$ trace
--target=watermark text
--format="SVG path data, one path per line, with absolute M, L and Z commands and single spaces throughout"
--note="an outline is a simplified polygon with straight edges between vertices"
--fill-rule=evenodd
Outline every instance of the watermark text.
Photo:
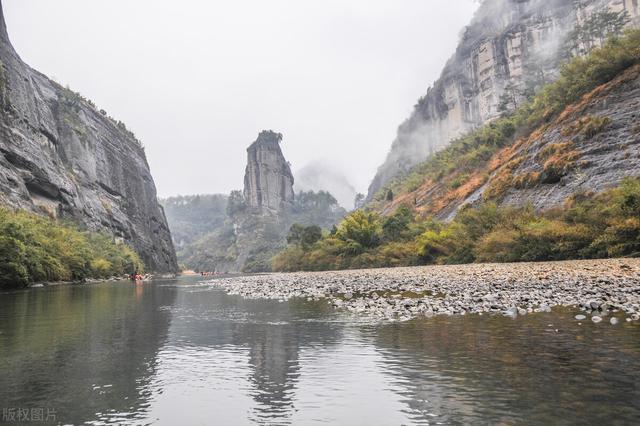
M 3 407 L 1 418 L 3 422 L 55 422 L 57 413 L 55 409 L 47 407 Z

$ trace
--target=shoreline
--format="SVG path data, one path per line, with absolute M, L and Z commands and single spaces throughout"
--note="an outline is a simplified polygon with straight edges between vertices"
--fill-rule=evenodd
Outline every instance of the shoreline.
M 96 284 L 109 282 L 132 281 L 127 277 L 121 277 L 97 278 L 87 278 L 83 280 L 69 281 L 47 281 L 31 283 L 24 287 L 16 287 L 4 290 L 4 291 L 25 289 L 40 288 L 63 285 L 73 285 Z M 160 274 L 154 275 L 152 274 L 140 281 L 149 282 L 158 279 L 170 279 L 175 278 L 182 274 Z
M 446 265 L 317 272 L 273 273 L 269 274 L 218 279 L 207 282 L 221 288 L 230 294 L 252 299 L 268 299 L 285 301 L 295 297 L 310 300 L 324 300 L 336 308 L 388 320 L 406 320 L 420 316 L 482 314 L 497 314 L 515 317 L 537 312 L 548 312 L 554 306 L 575 307 L 591 315 L 592 322 L 598 322 L 611 315 L 607 322 L 617 323 L 621 314 L 623 322 L 640 320 L 640 258 L 623 258 L 618 259 L 561 261 L 554 262 Z

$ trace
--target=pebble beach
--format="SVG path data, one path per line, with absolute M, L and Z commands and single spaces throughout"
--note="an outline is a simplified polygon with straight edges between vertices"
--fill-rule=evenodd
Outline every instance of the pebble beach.
M 621 321 L 637 321 L 640 317 L 640 259 L 597 260 L 502 264 L 480 264 L 412 267 L 320 272 L 277 273 L 226 278 L 210 281 L 230 294 L 253 299 L 270 299 L 285 301 L 294 298 L 325 301 L 336 308 L 387 320 L 406 320 L 421 316 L 483 314 L 497 314 L 515 317 L 540 312 L 546 312 L 557 306 L 576 307 L 576 320 L 590 320 L 597 323 L 605 321 L 615 324 Z

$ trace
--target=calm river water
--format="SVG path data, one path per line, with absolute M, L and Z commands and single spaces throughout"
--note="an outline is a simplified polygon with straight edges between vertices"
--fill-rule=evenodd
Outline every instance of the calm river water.
M 336 311 L 324 303 L 301 301 L 283 302 L 246 300 L 232 296 L 193 277 L 135 285 L 127 282 L 39 288 L 0 294 L 0 405 L 6 422 L 10 416 L 28 415 L 31 424 L 67 424 L 150 424 L 177 425 L 302 424 L 323 423 L 347 425 L 454 424 L 637 424 L 640 420 L 640 324 L 578 323 L 572 311 L 537 314 L 515 319 L 493 316 L 439 317 L 399 323 L 369 323 L 360 318 Z

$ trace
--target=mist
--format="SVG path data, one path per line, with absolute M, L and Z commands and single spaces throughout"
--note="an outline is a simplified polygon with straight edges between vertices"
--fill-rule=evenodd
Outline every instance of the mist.
M 469 22 L 478 4 L 473 0 L 415 0 L 293 1 L 222 1 L 114 0 L 107 2 L 95 0 L 3 0 L 9 35 L 18 53 L 29 65 L 86 96 L 116 119 L 121 120 L 143 141 L 159 195 L 225 193 L 242 186 L 247 147 L 263 128 L 283 133 L 282 149 L 295 171 L 323 157 L 359 192 L 364 192 L 380 163 L 384 160 L 399 124 L 411 113 L 412 106 L 438 75 L 456 45 L 460 31 Z
M 341 206 L 348 210 L 353 208 L 357 191 L 350 183 L 342 170 L 334 166 L 333 162 L 326 160 L 314 160 L 308 164 L 294 172 L 294 188 L 295 192 L 304 191 L 318 191 L 322 190 L 330 192 L 336 199 Z

